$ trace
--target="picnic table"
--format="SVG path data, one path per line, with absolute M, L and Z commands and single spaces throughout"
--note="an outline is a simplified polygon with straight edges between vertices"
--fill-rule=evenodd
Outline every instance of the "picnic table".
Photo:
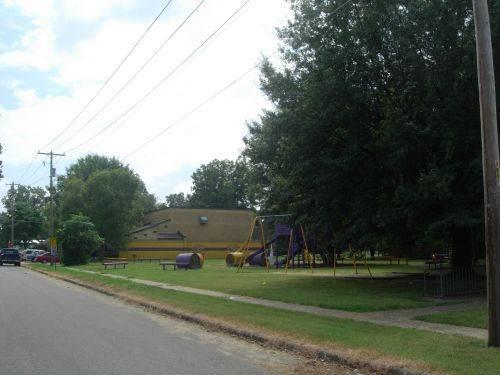
M 434 265 L 434 269 L 437 269 L 438 264 L 439 265 L 439 269 L 442 269 L 442 265 L 448 261 L 444 260 L 429 260 L 424 262 L 426 263 L 424 264 L 428 265 L 428 268 L 431 269 L 431 265 Z
M 102 262 L 102 264 L 105 268 L 106 269 L 111 266 L 115 269 L 118 267 L 125 269 L 125 268 L 128 263 L 127 259 L 123 258 L 104 258 Z
M 408 264 L 408 258 L 398 257 L 391 256 L 384 258 L 389 261 L 389 262 L 391 266 L 393 261 L 397 262 L 398 266 L 403 260 L 407 266 Z
M 166 270 L 168 266 L 173 266 L 174 270 L 177 270 L 178 267 L 187 270 L 189 265 L 188 263 L 180 263 L 174 262 L 162 261 L 158 263 L 163 267 L 163 270 Z

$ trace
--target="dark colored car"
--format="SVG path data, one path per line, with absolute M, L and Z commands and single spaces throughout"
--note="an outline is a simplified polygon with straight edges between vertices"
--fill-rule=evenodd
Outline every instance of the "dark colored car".
M 21 257 L 19 251 L 16 249 L 9 248 L 5 248 L 0 250 L 0 266 L 3 266 L 3 264 L 13 264 L 16 266 L 20 266 L 21 262 Z
M 34 258 L 34 262 L 46 263 L 50 263 L 51 261 L 51 254 L 50 252 L 46 252 L 43 254 L 39 255 Z M 58 255 L 54 255 L 53 260 L 53 262 L 58 263 L 60 263 L 60 260 Z

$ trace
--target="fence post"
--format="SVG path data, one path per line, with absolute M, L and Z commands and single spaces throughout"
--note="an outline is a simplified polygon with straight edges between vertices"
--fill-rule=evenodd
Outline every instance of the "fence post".
M 441 269 L 439 270 L 440 286 L 440 298 L 444 298 L 444 291 L 443 287 L 444 289 L 443 282 L 443 274 Z
M 426 271 L 424 267 L 424 275 L 423 273 L 424 279 L 424 296 L 427 296 L 427 286 Z

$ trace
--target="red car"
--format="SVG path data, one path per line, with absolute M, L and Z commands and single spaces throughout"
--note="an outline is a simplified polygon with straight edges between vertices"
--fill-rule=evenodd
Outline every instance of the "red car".
M 50 263 L 51 261 L 51 254 L 50 252 L 46 252 L 42 254 L 35 257 L 34 262 L 46 263 Z M 60 260 L 58 255 L 54 255 L 53 260 L 54 262 L 59 263 L 60 263 Z

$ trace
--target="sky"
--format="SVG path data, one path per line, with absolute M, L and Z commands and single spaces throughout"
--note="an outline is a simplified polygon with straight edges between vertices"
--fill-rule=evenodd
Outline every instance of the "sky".
M 277 28 L 284 25 L 290 16 L 290 9 L 285 0 L 250 0 L 224 27 L 188 58 L 245 0 L 173 0 L 134 51 L 91 104 L 73 121 L 123 59 L 168 1 L 154 0 L 1 0 L 0 5 L 0 142 L 4 148 L 2 154 L 4 178 L 0 187 L 0 196 L 4 196 L 10 182 L 47 187 L 49 179 L 48 157 L 37 155 L 37 151 L 63 153 L 67 156 L 55 158 L 57 174 L 64 174 L 66 167 L 90 152 L 117 157 L 139 174 L 149 190 L 160 200 L 170 193 L 190 191 L 190 176 L 197 167 L 216 158 L 236 159 L 242 149 L 247 121 L 258 120 L 260 113 L 271 105 L 260 90 L 258 68 L 239 78 L 258 64 L 264 56 L 270 56 L 274 64 L 279 64 Z M 195 12 L 168 42 L 164 43 L 174 31 L 201 2 Z M 209 98 L 238 78 L 237 82 L 208 102 Z M 139 71 L 156 50 L 154 57 Z

